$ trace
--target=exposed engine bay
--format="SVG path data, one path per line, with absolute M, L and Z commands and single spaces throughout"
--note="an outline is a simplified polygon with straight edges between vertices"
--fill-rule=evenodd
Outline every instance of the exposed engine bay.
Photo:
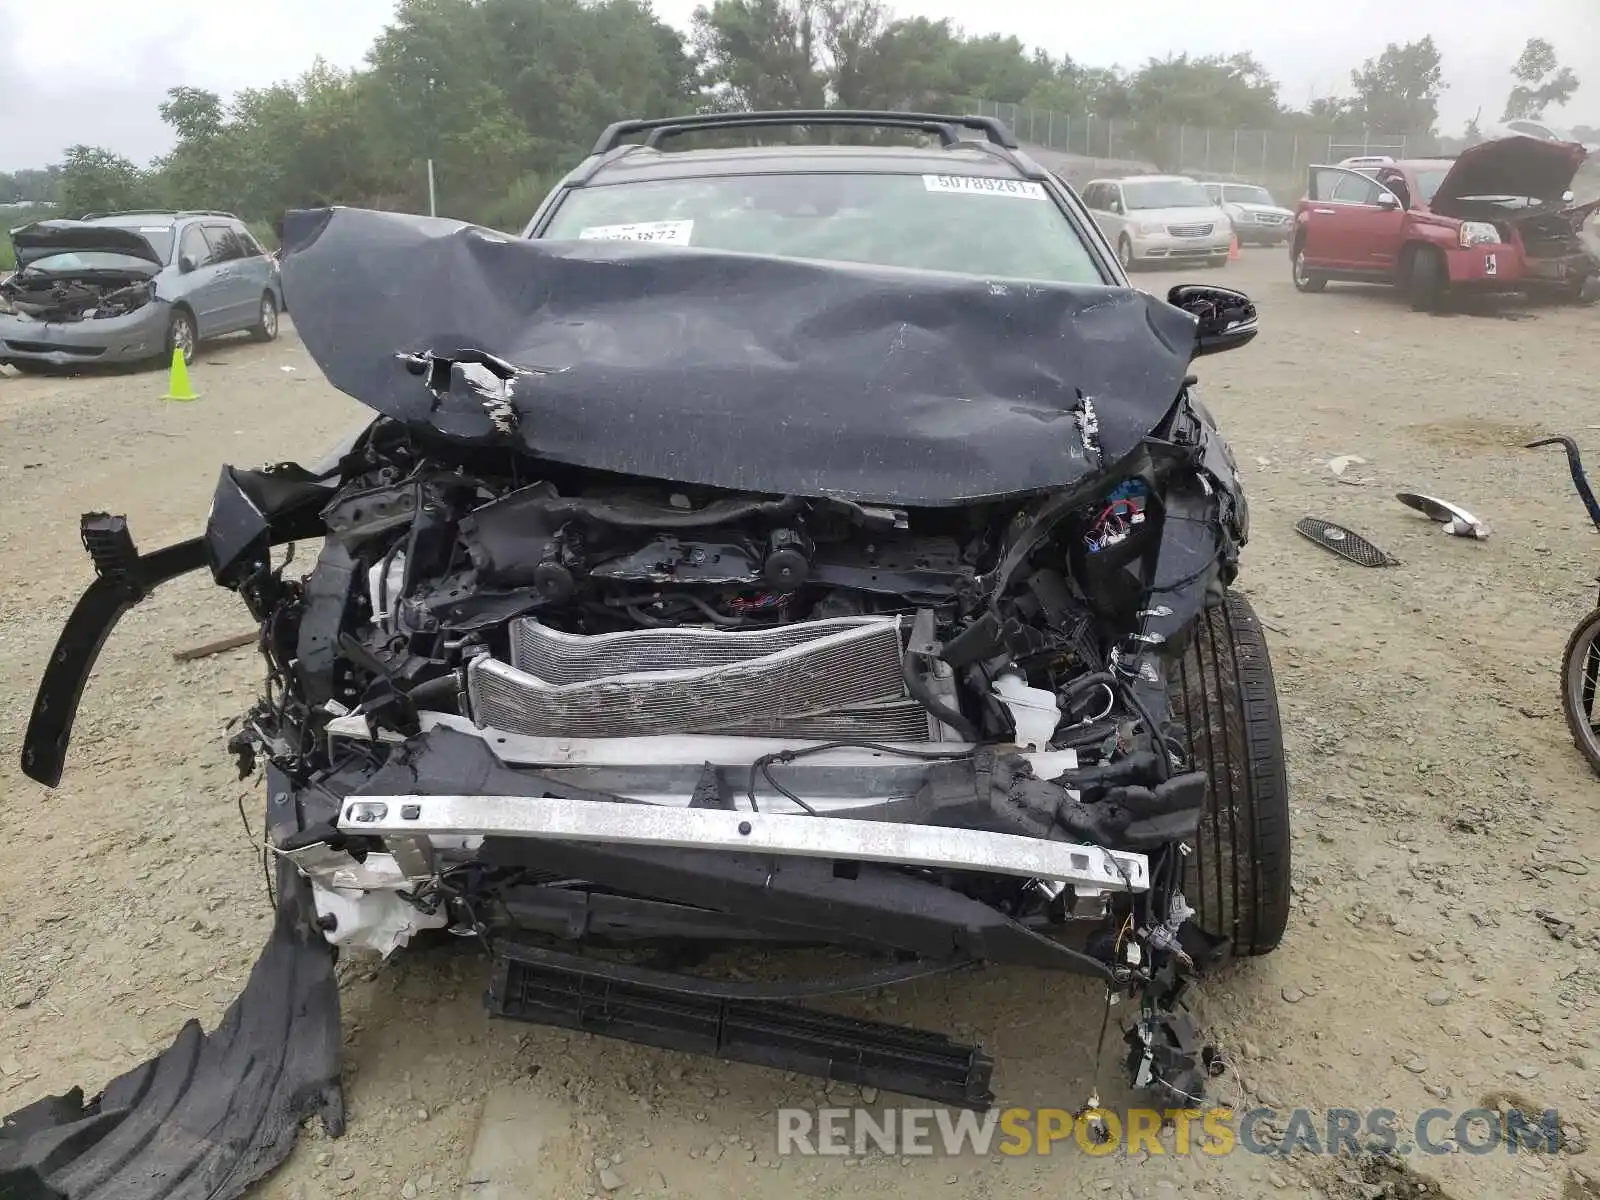
M 0 284 L 0 309 L 48 322 L 78 321 L 123 316 L 148 304 L 156 297 L 153 283 L 144 278 L 63 277 L 58 274 L 23 269 Z
M 1207 848 L 1250 807 L 1251 737 L 1281 755 L 1271 681 L 1261 646 L 1219 648 L 1249 517 L 1233 458 L 1186 371 L 1211 337 L 1242 345 L 1255 335 L 1254 306 L 1227 288 L 1176 288 L 1168 303 L 1129 288 L 1031 286 L 1020 297 L 980 280 L 646 246 L 517 242 L 453 223 L 344 209 L 293 215 L 283 268 L 308 349 L 330 380 L 377 411 L 371 422 L 321 464 L 222 469 L 202 537 L 141 554 L 123 517 L 93 512 L 80 529 L 97 574 L 57 640 L 24 742 L 23 771 L 51 787 L 60 781 L 78 698 L 114 621 L 162 583 L 202 567 L 239 596 L 257 624 L 266 684 L 227 742 L 242 777 L 265 778 L 265 852 L 276 862 L 284 970 L 261 987 L 314 991 L 295 1012 L 324 1030 L 338 1001 L 318 952 L 394 952 L 424 934 L 457 935 L 488 953 L 491 1014 L 826 1076 L 979 1110 L 992 1103 L 988 1055 L 926 1031 L 823 1013 L 796 1002 L 999 962 L 1088 973 L 1133 1004 L 1125 1030 L 1129 1078 L 1171 1103 L 1194 1104 L 1215 1064 L 1183 1002 L 1192 972 L 1223 954 L 1270 951 L 1287 915 L 1287 847 L 1265 879 L 1250 854 Z M 745 944 L 842 949 L 859 972 L 759 983 L 712 971 L 714 954 Z M 297 1064 L 299 1094 L 324 1097 L 338 1062 L 323 1052 Z M 426 329 L 487 329 L 476 346 Z M 615 953 L 638 947 L 657 956 L 645 967 Z
M 51 323 L 113 318 L 136 311 L 156 299 L 155 277 L 164 265 L 164 254 L 139 230 L 118 225 L 68 220 L 43 220 L 11 230 L 10 237 L 19 269 L 0 283 L 0 311 Z
M 1579 207 L 1543 212 L 1520 219 L 1516 223 L 1531 271 L 1539 278 L 1571 285 L 1581 299 L 1595 298 L 1581 291 L 1589 279 L 1600 279 L 1600 236 L 1586 229 L 1586 225 L 1600 208 L 1600 201 Z
M 244 775 L 267 762 L 274 842 L 308 874 L 329 941 L 390 952 L 430 927 L 496 940 L 536 934 L 611 944 L 658 936 L 807 943 L 819 937 L 809 897 L 766 885 L 732 905 L 711 899 L 734 885 L 717 864 L 688 861 L 701 847 L 752 848 L 823 859 L 916 885 L 874 918 L 857 918 L 851 940 L 921 956 L 999 952 L 1005 938 L 1028 961 L 1067 957 L 1130 982 L 1216 948 L 1193 924 L 1179 885 L 1181 847 L 1199 823 L 1207 785 L 1172 738 L 1166 667 L 1194 616 L 1233 577 L 1247 518 L 1227 451 L 1190 403 L 1179 402 L 1160 445 L 1108 484 L 1074 495 L 919 509 L 661 483 L 429 445 L 394 421 L 377 421 L 342 461 L 336 489 L 297 468 L 224 473 L 211 518 L 212 567 L 260 620 L 269 686 L 231 743 Z M 264 550 L 267 527 L 315 513 L 327 537 L 314 571 L 297 581 Z M 908 919 L 933 887 L 973 904 L 954 926 L 917 930 Z M 1056 939 L 1068 925 L 1114 918 L 1138 932 L 1121 950 L 1111 937 L 1084 951 Z M 674 877 L 611 914 L 650 859 Z M 537 823 L 493 799 L 520 795 L 567 807 Z M 881 823 L 900 827 L 889 852 L 850 843 Z

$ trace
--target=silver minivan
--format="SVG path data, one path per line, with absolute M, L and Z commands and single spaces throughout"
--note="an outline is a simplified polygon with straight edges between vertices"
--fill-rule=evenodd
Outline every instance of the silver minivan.
M 1227 264 L 1233 232 L 1228 218 L 1197 181 L 1183 175 L 1148 175 L 1091 181 L 1081 193 L 1087 207 L 1113 247 L 1125 269 L 1163 262 L 1202 262 L 1215 268 Z

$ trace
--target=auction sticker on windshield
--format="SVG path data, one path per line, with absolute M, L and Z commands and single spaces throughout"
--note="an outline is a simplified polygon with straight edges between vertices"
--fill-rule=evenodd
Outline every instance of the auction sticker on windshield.
M 931 192 L 977 194 L 1041 200 L 1047 199 L 1043 185 L 1033 181 L 999 178 L 926 174 L 922 176 L 926 190 Z
M 584 228 L 579 234 L 579 240 L 629 240 L 681 245 L 689 245 L 694 221 L 688 220 L 645 222 L 597 226 Z

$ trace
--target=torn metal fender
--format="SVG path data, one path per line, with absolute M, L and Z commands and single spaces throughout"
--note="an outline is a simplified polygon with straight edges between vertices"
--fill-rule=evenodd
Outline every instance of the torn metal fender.
M 316 927 L 309 884 L 282 859 L 277 870 L 278 905 L 274 929 L 243 990 L 208 1036 L 195 1021 L 188 1022 L 165 1053 L 113 1080 L 102 1093 L 86 1103 L 80 1088 L 36 1101 L 0 1121 L 0 1196 L 8 1200 L 231 1200 L 288 1158 L 301 1120 L 317 1113 L 330 1137 L 344 1132 L 339 1001 L 332 950 Z
M 59 785 L 70 738 L 84 688 L 107 638 L 125 613 L 154 588 L 206 565 L 205 544 L 198 537 L 133 558 L 130 578 L 101 574 L 86 588 L 61 631 L 37 691 L 21 755 L 22 771 L 30 778 L 50 788 Z

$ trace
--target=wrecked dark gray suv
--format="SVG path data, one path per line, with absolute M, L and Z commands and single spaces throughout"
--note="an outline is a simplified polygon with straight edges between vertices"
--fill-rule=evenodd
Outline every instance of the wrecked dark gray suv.
M 1249 522 L 1232 455 L 1196 396 L 1190 361 L 1255 337 L 1255 309 L 1230 289 L 1179 285 L 1163 300 L 1131 288 L 1080 202 L 989 119 L 833 112 L 683 118 L 613 126 L 518 239 L 450 221 L 346 209 L 292 213 L 283 264 L 307 348 L 333 384 L 375 410 L 370 426 L 321 465 L 224 468 L 202 536 L 141 553 L 121 517 L 86 515 L 81 532 L 97 570 L 48 663 L 24 746 L 24 771 L 47 786 L 59 781 L 77 700 L 114 620 L 163 582 L 203 566 L 258 620 L 267 683 L 230 744 L 243 776 L 261 773 L 281 912 L 272 942 L 218 1034 L 198 1031 L 86 1107 L 80 1094 L 38 1102 L 0 1131 L 0 1182 L 101 1172 L 107 1197 L 136 1172 L 205 1181 L 173 1195 L 231 1196 L 285 1155 L 296 1121 L 315 1110 L 340 1127 L 336 946 L 389 953 L 427 930 L 470 936 L 490 952 L 489 1009 L 499 1015 L 832 1077 L 974 1109 L 991 1103 L 989 1056 L 938 1034 L 820 1012 L 800 1001 L 999 961 L 1090 973 L 1127 998 L 1129 1073 L 1167 1102 L 1193 1103 L 1213 1063 L 1182 1001 L 1191 972 L 1222 956 L 1270 952 L 1284 933 L 1288 898 L 1287 796 L 1276 697 L 1259 624 L 1232 584 Z M 749 943 L 848 950 L 858 968 L 779 984 L 690 969 L 712 950 Z M 913 131 L 922 143 L 664 150 L 669 138 L 776 126 Z M 615 951 L 659 942 L 678 948 L 680 969 L 638 966 Z M 279 546 L 321 541 L 310 573 L 291 573 Z

